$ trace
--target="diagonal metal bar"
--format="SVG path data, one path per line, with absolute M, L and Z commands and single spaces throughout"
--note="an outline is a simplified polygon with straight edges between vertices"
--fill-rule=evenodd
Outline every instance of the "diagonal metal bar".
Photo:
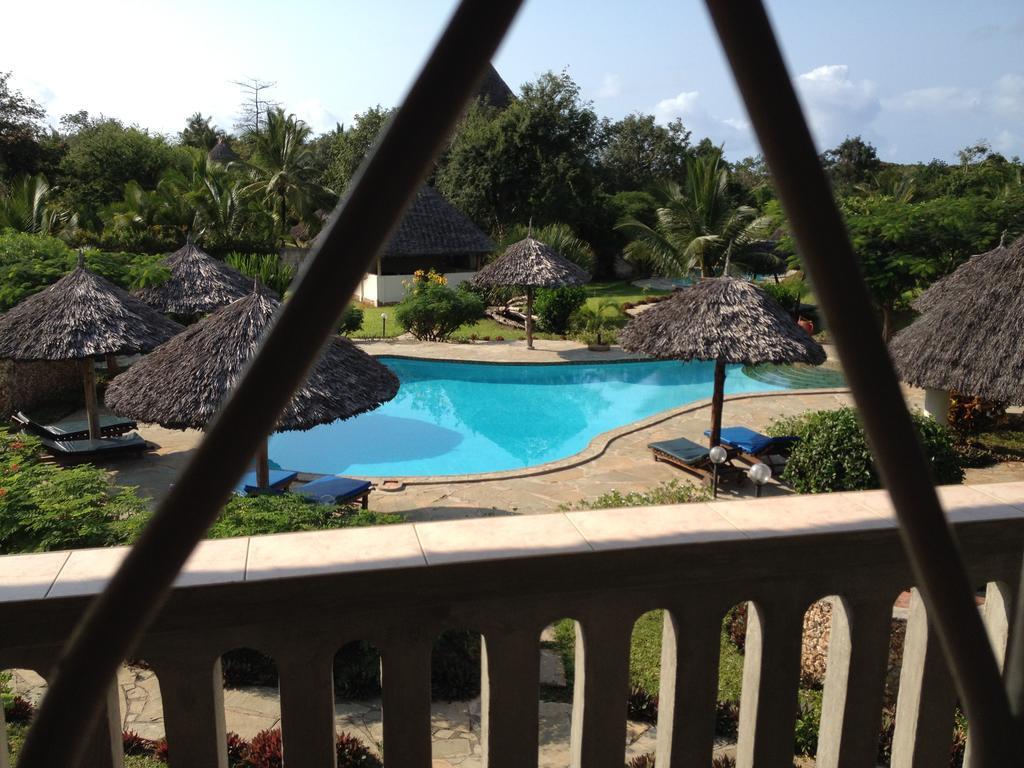
M 398 221 L 446 139 L 517 12 L 522 0 L 462 0 L 408 95 L 321 236 L 296 287 L 229 401 L 225 404 L 177 482 L 103 593 L 94 600 L 60 657 L 48 691 L 17 764 L 22 768 L 49 768 L 74 765 L 88 728 L 96 720 L 105 686 L 163 603 L 174 578 L 221 508 L 295 389 L 300 385 L 368 267 Z
M 1008 699 L 975 603 L 974 594 L 955 540 L 942 511 L 927 462 L 904 401 L 846 231 L 818 157 L 770 23 L 761 0 L 706 0 L 798 243 L 801 257 L 823 308 L 883 480 L 894 503 L 904 544 L 930 617 L 935 626 L 969 718 L 980 766 L 1021 764 L 1013 759 L 1014 739 Z

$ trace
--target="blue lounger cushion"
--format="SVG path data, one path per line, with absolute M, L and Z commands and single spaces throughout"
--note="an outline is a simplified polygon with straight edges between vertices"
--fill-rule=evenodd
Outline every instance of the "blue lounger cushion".
M 324 503 L 340 503 L 350 499 L 357 498 L 369 492 L 371 488 L 371 482 L 338 476 L 324 476 L 306 484 L 296 490 L 299 494 L 312 501 Z
M 298 472 L 279 469 L 269 469 L 269 492 L 280 492 L 298 477 Z M 257 474 L 255 470 L 246 473 L 235 488 L 234 493 L 240 496 L 244 496 L 260 492 L 257 481 Z
M 671 440 L 649 443 L 648 448 L 668 455 L 686 464 L 697 464 L 708 458 L 709 448 L 685 438 L 677 438 Z
M 769 437 L 746 427 L 738 426 L 722 428 L 720 440 L 723 445 L 734 448 L 751 455 L 759 455 L 772 448 L 783 448 L 791 445 L 799 439 L 792 436 Z M 710 436 L 710 430 L 706 430 L 705 435 Z

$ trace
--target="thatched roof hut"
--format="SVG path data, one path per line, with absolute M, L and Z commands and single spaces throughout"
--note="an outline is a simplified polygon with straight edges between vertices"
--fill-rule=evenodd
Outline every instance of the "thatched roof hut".
M 477 99 L 498 109 L 504 109 L 515 98 L 512 90 L 490 63 L 477 91 Z
M 224 164 L 239 160 L 239 157 L 232 148 L 224 136 L 219 136 L 215 145 L 209 151 L 207 155 L 208 161 Z
M 533 349 L 533 298 L 535 288 L 551 288 L 581 285 L 589 281 L 590 277 L 585 270 L 562 256 L 549 246 L 529 236 L 507 247 L 501 256 L 483 267 L 471 280 L 472 284 L 480 287 L 501 286 L 525 287 L 527 299 L 526 320 L 527 348 Z
M 949 296 L 956 296 L 960 299 L 973 294 L 972 283 L 993 273 L 990 264 L 1007 257 L 1008 246 L 1005 245 L 1005 232 L 998 245 L 992 250 L 973 256 L 951 273 L 932 284 L 911 305 L 919 313 L 927 312 L 933 307 L 949 300 Z M 1009 247 L 1019 246 L 1019 239 Z
M 458 210 L 433 187 L 423 184 L 382 252 L 383 257 L 402 258 L 439 256 L 484 255 L 493 251 L 494 244 L 488 236 L 467 217 Z
M 1024 241 L 1024 236 L 1011 244 L 974 257 L 924 293 L 915 308 L 923 306 L 924 311 L 913 323 L 896 334 L 890 342 L 890 353 L 901 379 L 909 384 L 928 389 L 962 393 L 1009 404 L 1024 404 L 1024 349 L 1018 329 L 1024 322 Z
M 150 351 L 182 330 L 181 326 L 109 281 L 80 265 L 73 271 L 45 289 L 29 297 L 0 317 L 0 357 L 18 360 L 53 360 L 84 359 L 106 354 L 132 354 Z
M 228 265 L 208 255 L 194 244 L 190 242 L 164 259 L 164 264 L 170 271 L 170 278 L 160 285 L 136 291 L 136 296 L 153 308 L 165 314 L 191 318 L 211 313 L 216 310 L 250 294 L 253 288 L 253 279 L 244 275 Z
M 118 414 L 176 429 L 204 428 L 230 394 L 274 318 L 279 302 L 258 290 L 199 321 L 118 376 L 107 390 L 107 404 Z M 305 383 L 293 396 L 277 423 L 277 430 L 306 430 L 316 425 L 350 417 L 375 408 L 396 395 L 399 382 L 392 372 L 346 339 L 335 336 L 328 343 Z
M 726 364 L 798 363 L 821 364 L 827 359 L 823 348 L 792 320 L 789 314 L 762 290 L 750 282 L 730 277 L 706 279 L 682 289 L 633 318 L 619 334 L 619 341 L 624 349 L 657 358 L 715 361 L 715 386 L 713 399 L 711 446 L 717 445 L 719 439 Z
M 101 436 L 93 357 L 100 355 L 134 354 L 149 351 L 174 336 L 182 327 L 115 285 L 85 268 L 79 254 L 79 267 L 49 287 L 29 297 L 0 317 L 0 358 L 19 360 L 80 360 L 90 438 L 98 441 Z

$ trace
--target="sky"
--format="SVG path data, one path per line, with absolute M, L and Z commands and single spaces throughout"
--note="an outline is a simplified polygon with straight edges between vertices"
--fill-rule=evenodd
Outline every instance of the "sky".
M 351 122 L 352 116 L 376 104 L 397 105 L 455 6 L 454 0 L 189 0 L 49 0 L 43 17 L 34 3 L 12 3 L 2 12 L 6 26 L 24 34 L 2 34 L 0 71 L 12 71 L 12 84 L 44 105 L 55 125 L 61 115 L 83 109 L 170 135 L 182 129 L 188 115 L 198 111 L 230 130 L 242 98 L 235 80 L 256 78 L 277 83 L 268 94 L 319 132 Z M 835 146 L 847 136 L 860 135 L 875 145 L 883 159 L 898 162 L 956 161 L 957 150 L 984 139 L 1007 156 L 1024 155 L 1024 60 L 1018 55 L 1024 31 L 1024 4 L 1018 0 L 767 0 L 768 8 L 820 149 Z M 569 72 L 599 115 L 616 119 L 632 112 L 652 113 L 663 123 L 680 116 L 696 140 L 707 135 L 734 161 L 757 152 L 757 143 L 703 4 L 697 0 L 528 0 L 493 62 L 513 90 L 548 70 Z M 41 34 L 29 33 L 48 18 Z

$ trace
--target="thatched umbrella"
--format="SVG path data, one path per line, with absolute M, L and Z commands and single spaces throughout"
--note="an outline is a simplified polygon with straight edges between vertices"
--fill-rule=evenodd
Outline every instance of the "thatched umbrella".
M 25 361 L 56 360 L 80 360 L 84 383 L 85 399 L 90 439 L 101 438 L 93 358 L 98 355 L 134 354 L 148 352 L 180 332 L 182 327 L 115 285 L 85 268 L 81 252 L 77 268 L 47 288 L 29 297 L 0 317 L 0 358 Z
M 135 295 L 147 304 L 160 312 L 184 318 L 193 318 L 210 313 L 250 294 L 253 288 L 253 279 L 205 253 L 190 241 L 186 245 L 166 257 L 163 262 L 170 272 L 169 278 L 160 285 L 139 290 Z
M 948 407 L 948 392 L 959 392 L 1009 404 L 1024 404 L 1024 347 L 1021 343 L 1019 329 L 1024 322 L 1024 237 L 1007 246 L 1002 244 L 991 251 L 975 256 L 925 292 L 913 306 L 924 311 L 913 323 L 896 334 L 890 342 L 890 353 L 902 381 L 927 389 L 926 410 L 944 421 L 943 402 Z
M 533 349 L 533 301 L 535 289 L 580 285 L 589 281 L 590 277 L 585 270 L 562 256 L 549 246 L 529 236 L 508 247 L 501 256 L 483 267 L 472 279 L 473 284 L 480 287 L 509 286 L 524 288 L 527 296 L 526 329 L 528 349 Z
M 107 403 L 116 413 L 174 429 L 205 428 L 228 397 L 273 320 L 280 302 L 258 290 L 206 317 L 151 353 L 117 378 L 107 390 Z M 368 411 L 393 398 L 400 386 L 395 374 L 346 339 L 337 336 L 329 341 L 302 388 L 295 393 L 277 422 L 277 431 L 303 430 Z M 266 442 L 257 463 L 257 486 L 267 487 L 269 470 Z
M 705 279 L 691 286 L 679 290 L 668 299 L 654 305 L 631 320 L 619 335 L 619 341 L 626 350 L 664 359 L 715 361 L 710 446 L 718 445 L 720 437 L 726 364 L 801 363 L 820 364 L 827 358 L 823 348 L 792 320 L 788 313 L 763 291 L 752 283 L 731 277 Z

